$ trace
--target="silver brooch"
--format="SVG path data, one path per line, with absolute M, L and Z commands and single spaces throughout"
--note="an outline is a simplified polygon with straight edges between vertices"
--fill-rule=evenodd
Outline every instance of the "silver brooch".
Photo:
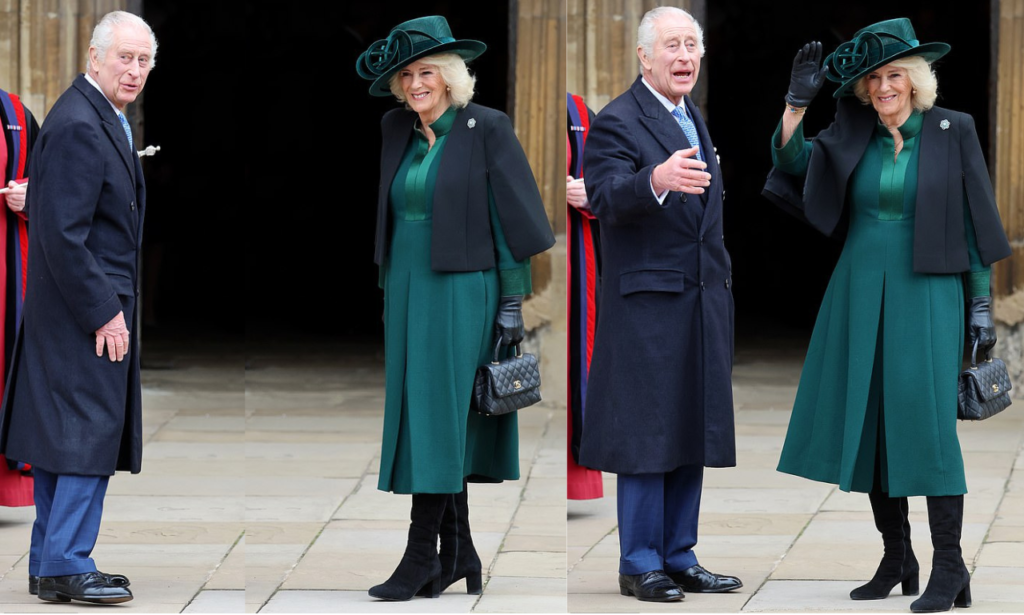
M 476 123 L 476 122 L 475 118 L 470 118 L 467 123 L 467 126 L 471 129 L 475 127 Z
M 940 127 L 942 130 L 946 130 L 950 127 L 950 123 L 947 119 L 943 119 L 940 123 Z

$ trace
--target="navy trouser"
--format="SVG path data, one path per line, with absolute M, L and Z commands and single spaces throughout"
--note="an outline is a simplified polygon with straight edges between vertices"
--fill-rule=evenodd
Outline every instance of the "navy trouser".
M 90 556 L 97 539 L 101 521 L 103 502 L 110 476 L 57 475 L 34 466 L 34 494 L 36 509 L 36 518 L 32 531 L 29 565 L 29 575 L 45 577 L 73 575 L 97 570 L 95 563 Z
M 683 466 L 667 473 L 617 475 L 617 501 L 620 560 L 619 573 L 635 575 L 655 570 L 678 572 L 697 564 L 697 559 L 692 550 L 697 541 L 698 522 L 703 472 L 703 466 Z

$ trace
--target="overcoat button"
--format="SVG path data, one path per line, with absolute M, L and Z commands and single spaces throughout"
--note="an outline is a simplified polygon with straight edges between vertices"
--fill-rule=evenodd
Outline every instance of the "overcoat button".
M 701 281 L 700 283 L 700 287 L 703 292 L 705 289 L 705 285 L 704 281 Z
M 704 237 L 702 234 L 699 239 L 699 244 L 702 245 L 704 244 Z
M 681 193 L 679 196 L 679 200 L 684 203 L 688 202 L 687 201 L 687 196 L 685 193 Z
M 727 279 L 725 282 L 725 288 L 730 288 L 730 281 Z
M 133 210 L 135 209 L 135 204 L 133 200 L 130 205 L 130 209 Z

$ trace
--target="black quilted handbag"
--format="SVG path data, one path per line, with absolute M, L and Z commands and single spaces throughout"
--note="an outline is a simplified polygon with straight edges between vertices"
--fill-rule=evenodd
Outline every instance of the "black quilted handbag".
M 1000 412 L 1011 404 L 1009 392 L 1012 387 L 1005 364 L 1002 360 L 990 357 L 978 365 L 976 358 L 977 352 L 977 341 L 972 349 L 971 366 L 961 373 L 959 380 L 958 420 L 984 420 Z
M 474 410 L 483 415 L 490 416 L 498 416 L 510 413 L 537 403 L 541 400 L 539 364 L 536 355 L 522 353 L 518 344 L 513 346 L 514 356 L 498 360 L 500 344 L 495 349 L 492 362 L 479 367 L 475 376 L 472 404 Z

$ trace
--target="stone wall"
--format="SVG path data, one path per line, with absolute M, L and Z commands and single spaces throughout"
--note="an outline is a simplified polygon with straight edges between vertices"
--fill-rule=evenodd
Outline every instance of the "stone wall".
M 524 319 L 527 332 L 522 351 L 536 354 L 540 360 L 543 400 L 546 405 L 558 408 L 566 408 L 567 386 L 566 367 L 567 363 L 566 280 L 566 265 L 565 234 L 558 234 L 556 245 L 547 252 L 553 267 L 553 273 L 550 283 L 542 290 L 529 298 L 524 305 Z
M 1024 290 L 1005 297 L 1000 297 L 995 300 L 994 315 L 997 327 L 998 342 L 993 353 L 1005 362 L 1013 385 L 1012 396 L 1016 398 L 1024 399 Z

